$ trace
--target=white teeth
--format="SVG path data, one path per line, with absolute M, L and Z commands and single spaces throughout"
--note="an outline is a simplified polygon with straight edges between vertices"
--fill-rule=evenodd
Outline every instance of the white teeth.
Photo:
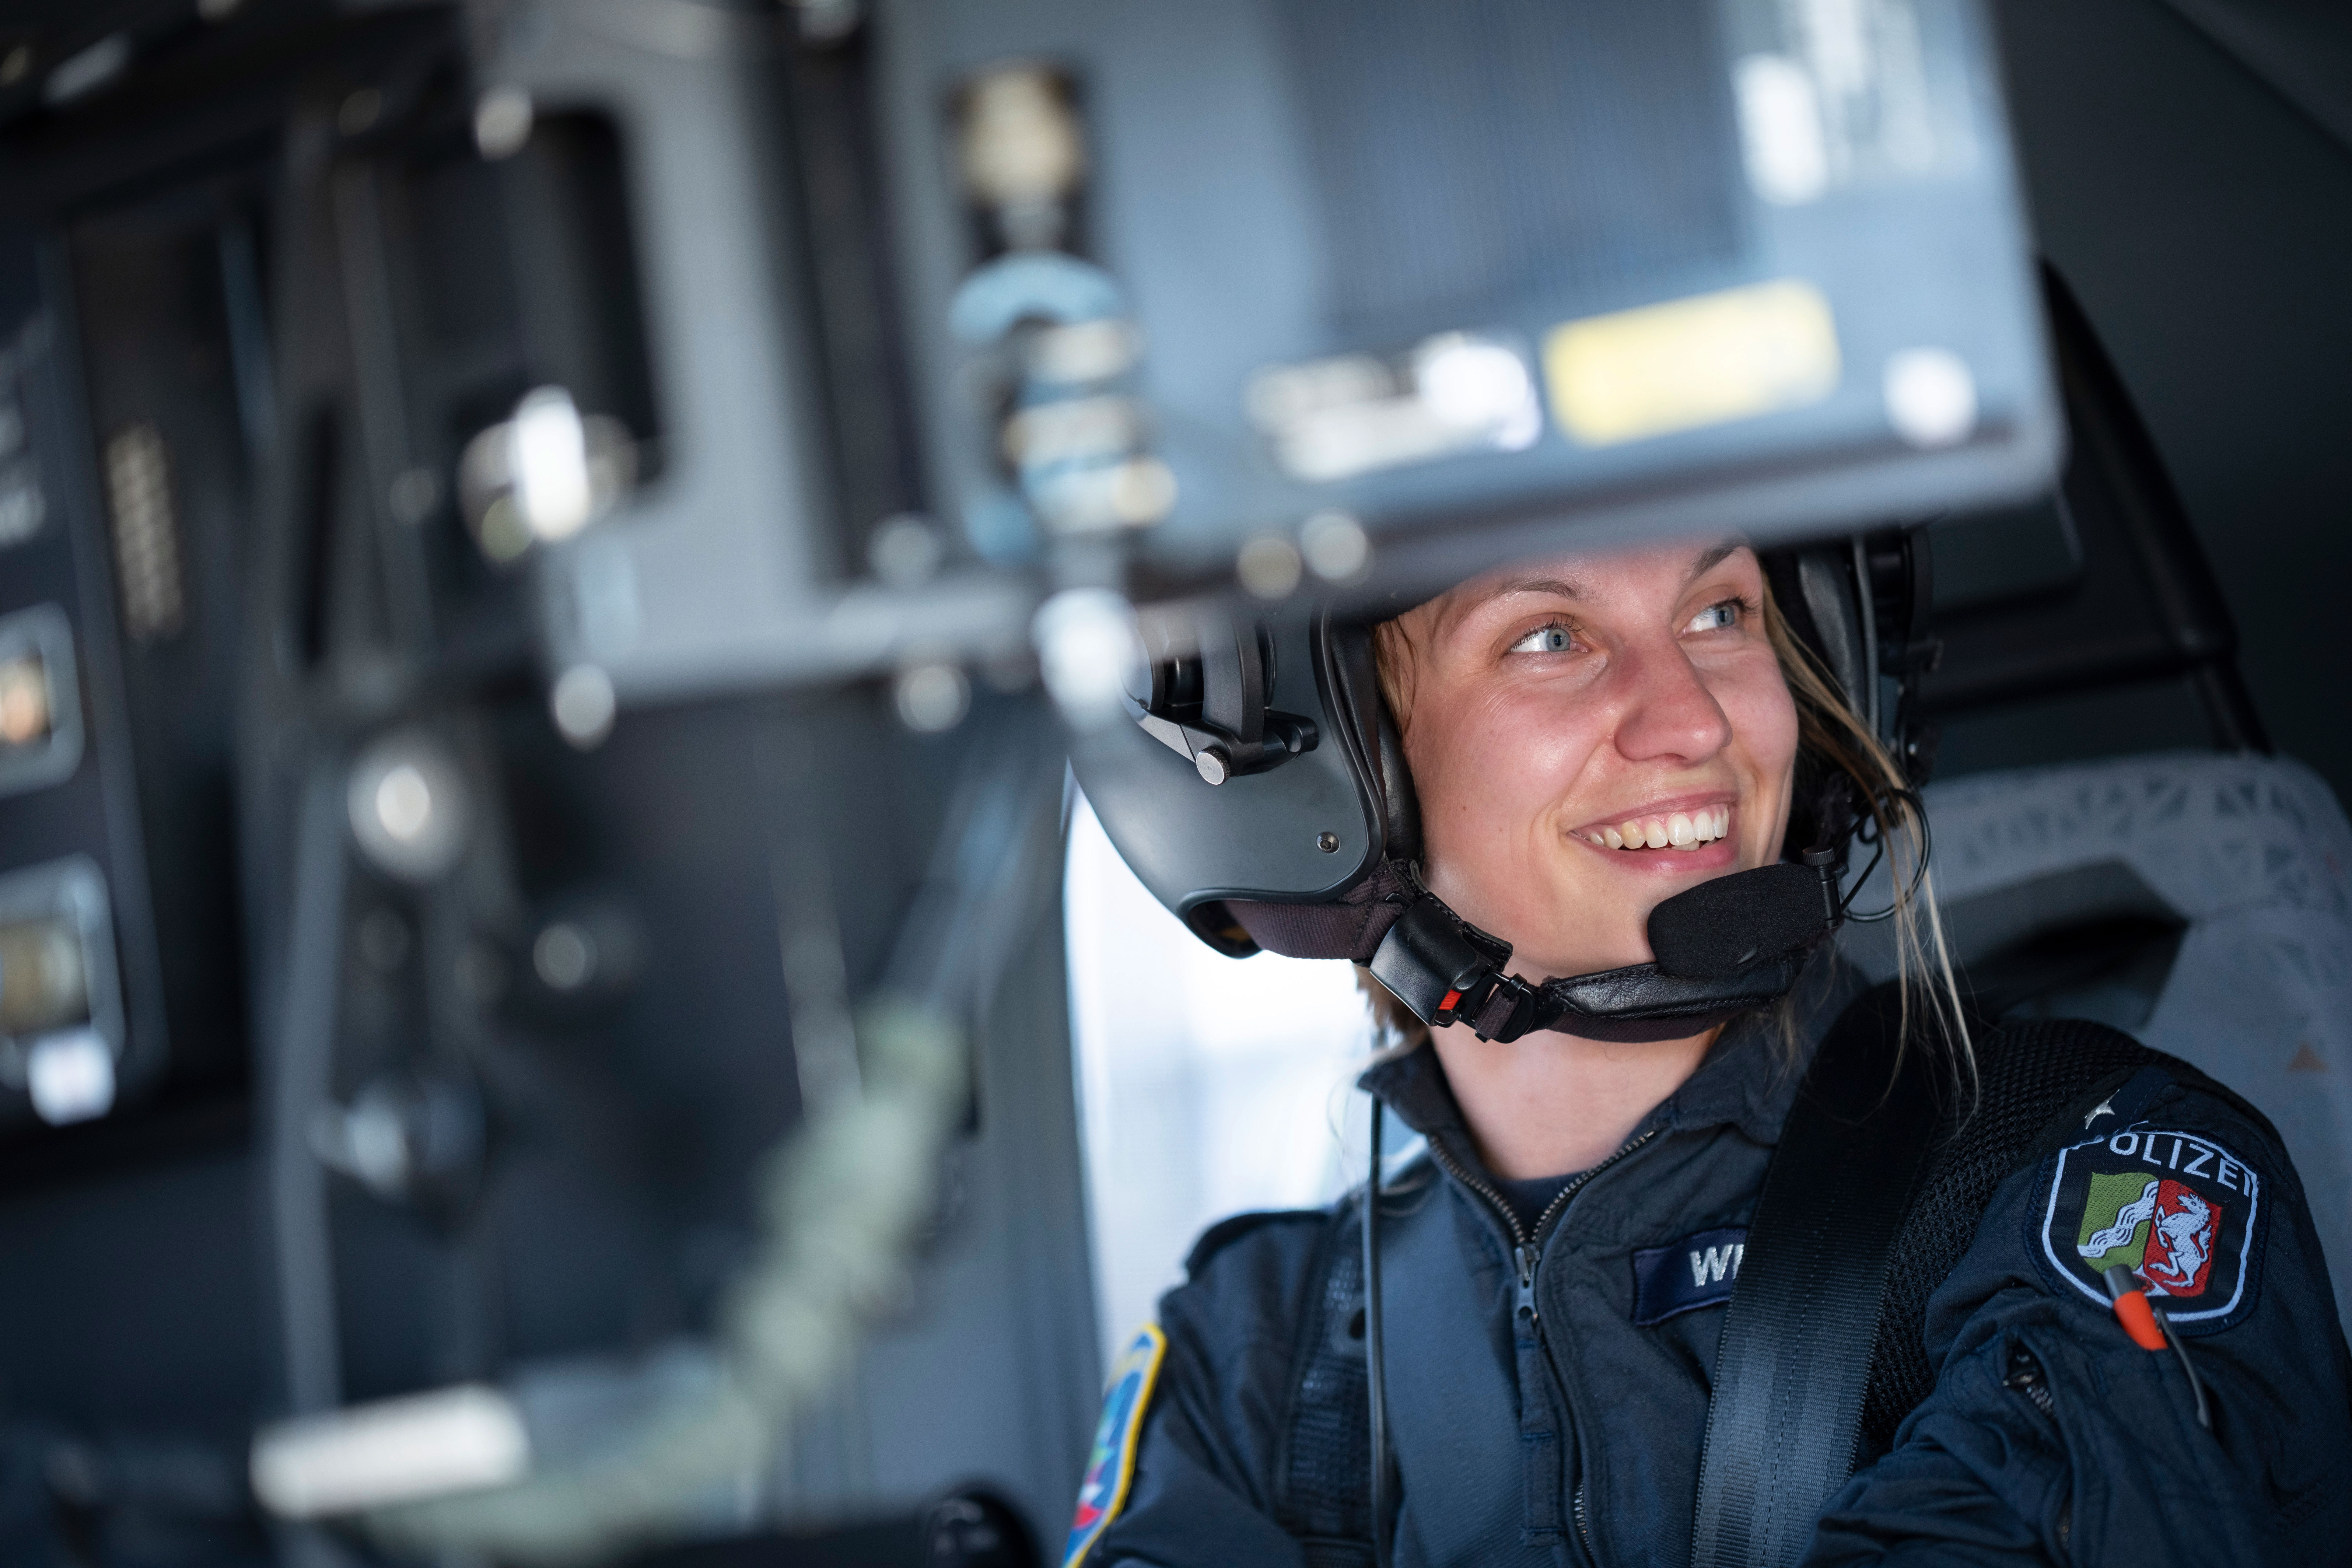
M 1666 816 L 1630 819 L 1614 827 L 1606 826 L 1580 834 L 1594 844 L 1614 849 L 1674 848 L 1689 851 L 1728 836 L 1729 807 L 1720 806 L 1690 813 L 1673 813 Z

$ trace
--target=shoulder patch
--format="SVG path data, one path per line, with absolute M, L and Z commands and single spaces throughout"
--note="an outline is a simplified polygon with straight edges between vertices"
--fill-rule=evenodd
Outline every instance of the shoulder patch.
M 2265 1183 L 2259 1173 L 2209 1135 L 2137 1125 L 2062 1149 L 2045 1163 L 2046 1191 L 2034 1247 L 2038 1260 L 2060 1288 L 2075 1290 L 2105 1310 L 2110 1304 L 2101 1274 L 2111 1266 L 2125 1265 L 2145 1284 L 2151 1300 L 2184 1333 L 2211 1332 L 2237 1323 L 2252 1308 L 2260 1259 Z
M 1145 1324 L 1112 1370 L 1066 1546 L 1062 1568 L 1076 1568 L 1125 1505 L 1132 1479 L 1141 1425 L 1166 1349 L 1166 1336 L 1156 1324 Z

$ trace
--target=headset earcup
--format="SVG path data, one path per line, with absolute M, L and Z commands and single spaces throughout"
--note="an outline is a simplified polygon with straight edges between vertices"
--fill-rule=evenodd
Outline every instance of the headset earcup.
M 1866 719 L 1873 706 L 1872 613 L 1866 586 L 1857 582 L 1849 544 L 1840 543 L 1764 552 L 1759 556 L 1784 623 L 1833 679 L 1852 712 Z
M 1345 619 L 1327 610 L 1318 625 L 1321 667 L 1325 673 L 1325 700 L 1334 721 L 1348 728 L 1361 748 L 1357 752 L 1368 788 L 1377 793 L 1382 836 L 1382 858 L 1408 864 L 1418 859 L 1421 852 L 1420 818 L 1416 795 L 1403 753 L 1399 729 L 1381 690 L 1372 624 Z
M 1789 630 L 1825 670 L 1848 708 L 1866 723 L 1873 671 L 1867 622 L 1871 610 L 1853 569 L 1851 542 L 1762 551 L 1758 553 L 1776 605 Z M 1783 856 L 1791 859 L 1808 848 L 1842 841 L 1857 810 L 1853 784 L 1841 771 L 1818 765 L 1810 756 L 1800 756 Z
M 1384 827 L 1387 858 L 1403 864 L 1418 863 L 1422 855 L 1421 823 L 1416 792 L 1404 757 L 1400 729 L 1376 683 L 1372 694 L 1376 729 L 1376 751 L 1384 809 Z

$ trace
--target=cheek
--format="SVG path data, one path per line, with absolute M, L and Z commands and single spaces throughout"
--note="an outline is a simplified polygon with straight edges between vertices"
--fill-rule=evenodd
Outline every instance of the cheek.
M 1775 663 L 1765 662 L 1759 669 L 1743 671 L 1740 678 L 1717 689 L 1717 697 L 1731 724 L 1735 746 L 1762 802 L 1777 810 L 1785 805 L 1798 747 L 1798 721 L 1794 703 Z
M 1465 847 L 1470 837 L 1517 840 L 1530 825 L 1539 823 L 1586 767 L 1595 742 L 1570 705 L 1523 695 L 1476 699 L 1417 718 L 1405 747 L 1433 850 Z

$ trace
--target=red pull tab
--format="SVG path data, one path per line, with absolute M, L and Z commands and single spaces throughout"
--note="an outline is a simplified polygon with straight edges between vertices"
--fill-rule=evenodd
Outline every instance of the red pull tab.
M 2114 1304 L 2115 1314 L 2133 1341 L 2146 1351 L 2159 1352 L 2166 1348 L 2167 1342 L 2162 1331 L 2157 1323 L 2145 1292 L 2135 1290 L 2116 1299 Z
M 2105 1278 L 2112 1299 L 2114 1314 L 2134 1342 L 2146 1350 L 2158 1352 L 2167 1348 L 2168 1341 L 2144 1290 L 2127 1268 L 2118 1265 L 2105 1270 Z

